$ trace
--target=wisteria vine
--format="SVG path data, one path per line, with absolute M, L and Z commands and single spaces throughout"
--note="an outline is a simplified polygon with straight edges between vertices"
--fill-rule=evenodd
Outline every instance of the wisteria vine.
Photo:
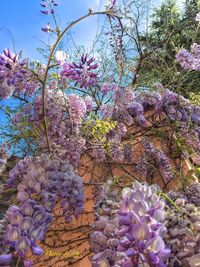
M 101 65 L 97 58 L 87 53 L 82 54 L 74 60 L 68 59 L 67 53 L 57 48 L 64 35 L 77 23 L 91 16 L 98 15 L 105 15 L 110 25 L 115 27 L 110 30 L 111 41 L 115 40 L 113 55 L 118 63 L 124 58 L 123 37 L 123 29 L 121 19 L 117 14 L 116 1 L 110 1 L 105 11 L 97 12 L 89 10 L 87 14 L 74 21 L 62 31 L 58 26 L 54 9 L 59 5 L 54 0 L 43 0 L 41 13 L 53 18 L 55 28 L 48 23 L 41 30 L 47 34 L 56 33 L 56 40 L 50 50 L 47 65 L 35 64 L 8 49 L 4 50 L 0 57 L 0 100 L 13 97 L 23 101 L 18 111 L 11 115 L 13 128 L 21 138 L 28 136 L 31 146 L 31 154 L 21 159 L 10 170 L 8 162 L 10 157 L 5 148 L 5 143 L 0 150 L 0 175 L 8 174 L 2 185 L 5 192 L 15 189 L 9 206 L 0 223 L 0 253 L 0 266 L 10 266 L 22 264 L 26 267 L 34 265 L 33 255 L 40 256 L 44 254 L 43 243 L 54 219 L 53 211 L 58 208 L 66 224 L 74 224 L 84 213 L 84 205 L 88 197 L 93 205 L 91 213 L 93 217 L 88 225 L 90 230 L 90 259 L 93 267 L 147 267 L 182 266 L 186 263 L 192 267 L 198 262 L 200 250 L 193 248 L 200 243 L 199 237 L 194 235 L 200 232 L 199 185 L 197 177 L 200 163 L 200 107 L 182 96 L 162 86 L 162 90 L 137 94 L 131 86 L 125 86 L 116 82 L 114 76 L 104 80 Z M 185 69 L 199 72 L 200 45 L 195 42 L 191 47 L 191 51 L 181 50 L 176 55 L 177 61 Z M 103 170 L 101 177 L 92 173 L 89 181 L 85 182 L 85 175 L 80 175 L 81 169 L 88 172 L 88 162 L 97 167 Z M 84 194 L 85 186 L 93 187 L 88 196 Z M 168 191 L 175 185 L 179 185 L 180 191 Z M 181 226 L 186 215 L 188 224 L 184 224 L 185 233 Z M 116 178 L 115 169 L 124 173 Z M 179 244 L 175 237 L 181 236 L 183 243 Z M 193 232 L 189 238 L 189 224 Z M 90 158 L 86 164 L 84 157 Z M 199 14 L 195 20 L 199 21 Z M 180 251 L 175 248 L 175 243 Z

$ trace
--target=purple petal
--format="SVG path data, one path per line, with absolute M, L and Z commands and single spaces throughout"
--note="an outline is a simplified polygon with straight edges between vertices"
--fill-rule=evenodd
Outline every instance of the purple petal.
M 19 191 L 17 195 L 17 200 L 21 202 L 24 202 L 29 199 L 29 195 L 24 191 Z
M 163 240 L 163 239 L 159 236 L 155 238 L 151 241 L 150 242 L 150 246 L 149 244 L 148 249 L 155 253 L 157 253 L 164 250 L 165 248 L 165 244 Z
M 33 261 L 31 260 L 25 260 L 23 261 L 24 267 L 32 267 L 33 265 Z
M 23 218 L 20 224 L 20 227 L 23 231 L 27 231 L 32 227 L 34 223 L 32 218 L 30 217 L 27 217 Z
M 8 241 L 13 242 L 14 242 L 20 239 L 21 237 L 21 232 L 20 228 L 19 228 L 15 226 L 8 225 L 7 236 Z
M 26 237 L 23 237 L 19 240 L 17 241 L 15 245 L 15 249 L 19 252 L 20 252 L 20 255 L 24 255 L 24 252 L 29 250 L 31 245 L 31 243 L 29 239 L 25 236 Z
M 133 227 L 133 234 L 134 238 L 138 241 L 143 240 L 148 240 L 151 236 L 151 234 L 150 229 L 148 225 L 144 224 L 140 223 L 142 224 L 138 224 L 134 226 Z
M 5 255 L 0 255 L 0 265 L 2 266 L 11 264 L 12 260 L 12 255 L 10 254 L 3 254 Z
M 37 240 L 41 240 L 43 237 L 44 232 L 42 227 L 38 226 L 39 227 L 35 227 L 31 228 L 29 234 L 30 238 L 37 239 Z
M 43 249 L 41 249 L 36 243 L 33 247 L 32 245 L 32 253 L 35 255 L 39 255 L 39 256 L 43 255 L 44 252 Z
M 153 264 L 157 265 L 159 262 L 160 261 L 158 257 L 152 252 L 150 252 L 148 256 L 149 256 L 149 260 L 151 264 Z
M 42 13 L 46 15 L 50 14 L 49 13 L 49 11 L 45 10 L 41 10 L 41 14 Z
M 28 204 L 24 203 L 21 207 L 21 213 L 24 215 L 28 216 L 32 216 L 33 212 L 33 208 Z
M 35 212 L 33 216 L 34 221 L 40 224 L 44 223 L 46 220 L 46 212 L 40 211 L 40 210 L 36 212 Z

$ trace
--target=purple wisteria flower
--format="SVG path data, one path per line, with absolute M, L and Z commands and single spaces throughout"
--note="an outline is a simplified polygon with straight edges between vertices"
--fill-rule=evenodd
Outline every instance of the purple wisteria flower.
M 74 94 L 70 94 L 68 97 L 69 111 L 70 119 L 75 123 L 80 123 L 82 118 L 83 118 L 86 113 L 87 110 L 85 100 L 80 97 Z
M 12 258 L 12 254 L 2 254 L 4 255 L 0 255 L 0 266 L 7 266 L 11 264 L 13 256 Z
M 16 251 L 16 256 L 24 257 L 27 251 L 31 248 L 33 255 L 42 255 L 43 251 L 36 243 L 37 240 L 43 240 L 48 229 L 52 221 L 52 215 L 50 214 L 58 201 L 64 213 L 66 221 L 70 222 L 72 215 L 77 219 L 79 215 L 83 212 L 84 198 L 83 182 L 81 177 L 75 174 L 73 166 L 69 165 L 69 163 L 58 158 L 50 159 L 48 155 L 43 155 L 39 157 L 31 158 L 26 161 L 19 162 L 21 173 L 15 166 L 15 171 L 17 171 L 12 179 L 13 185 L 18 178 L 18 193 L 16 198 L 18 202 L 18 206 L 10 206 L 6 213 L 6 218 L 8 222 L 5 238 L 6 244 Z M 21 170 L 23 166 L 26 170 Z
M 192 56 L 187 50 L 183 49 L 184 50 L 180 50 L 176 55 L 176 58 L 177 60 L 181 65 L 184 69 L 190 69 L 192 65 L 193 61 L 193 57 Z
M 25 59 L 26 60 L 19 61 L 18 55 L 13 53 L 8 49 L 4 49 L 4 53 L 0 56 L 0 98 L 3 99 L 10 97 L 13 93 L 19 94 L 21 93 L 25 93 L 29 95 L 32 95 L 41 85 L 38 79 L 31 72 L 28 68 L 29 61 Z
M 200 45 L 196 43 L 193 43 L 191 47 L 191 48 L 190 52 L 184 49 L 179 51 L 176 56 L 176 58 L 177 60 L 184 69 L 189 69 L 193 70 L 200 71 Z
M 94 102 L 92 98 L 89 96 L 88 96 L 84 98 L 84 101 L 86 106 L 86 110 L 87 112 L 91 112 L 92 111 L 94 106 Z
M 112 141 L 110 143 L 110 154 L 113 160 L 117 162 L 123 162 L 124 158 L 124 155 L 122 149 L 120 145 L 120 140 L 118 139 L 112 139 Z
M 41 10 L 41 13 L 47 15 L 54 14 L 54 8 L 59 5 L 58 4 L 55 0 L 42 0 L 42 3 L 40 4 L 42 8 L 43 6 L 44 10 Z
M 133 120 L 131 116 L 128 112 L 127 108 L 125 108 L 125 103 L 127 107 L 129 105 L 134 101 L 135 96 L 131 88 L 127 87 L 128 88 L 122 88 L 118 86 L 116 86 L 115 88 L 114 86 L 114 91 L 113 102 L 115 103 L 110 104 L 106 104 L 101 106 L 101 111 L 103 115 L 104 118 L 109 117 L 115 120 L 119 123 L 123 123 L 126 127 L 126 125 L 131 125 L 133 122 Z
M 141 105 L 142 103 L 142 105 L 144 109 L 145 110 L 150 107 L 154 108 L 157 113 L 159 113 L 161 112 L 163 108 L 163 104 L 162 97 L 158 92 L 154 92 L 150 94 L 142 94 L 139 98 L 138 100 Z M 161 88 L 163 89 L 161 90 L 165 90 L 165 89 L 162 84 L 157 83 L 156 86 L 158 89 Z
M 144 156 L 141 157 L 137 167 L 139 171 L 143 175 L 146 173 L 147 176 L 147 171 L 150 166 L 154 166 L 154 167 L 159 169 L 161 175 L 164 180 L 163 182 L 167 183 L 167 182 L 171 181 L 174 177 L 174 172 L 164 151 L 159 148 L 155 147 L 152 142 L 149 142 L 146 138 L 143 143 L 144 149 Z
M 14 248 L 19 256 L 24 257 L 25 254 L 31 247 L 34 254 L 35 240 L 43 239 L 46 232 L 47 227 L 51 221 L 49 218 L 50 214 L 45 211 L 42 206 L 38 206 L 36 202 L 32 200 L 27 200 L 20 206 L 11 206 L 6 213 L 6 217 L 9 223 L 7 227 L 6 237 L 5 242 Z M 35 215 L 38 211 L 38 208 L 42 212 L 45 219 L 40 223 L 40 229 L 41 233 L 40 238 L 36 235 L 33 235 L 33 230 L 37 225 L 37 220 L 35 220 Z M 43 252 L 40 247 L 41 255 Z M 28 213 L 31 216 L 27 216 Z M 36 252 L 35 255 L 39 255 Z
M 113 92 L 118 90 L 118 85 L 114 84 L 112 84 L 104 83 L 101 87 L 101 91 L 103 95 L 105 95 L 109 92 Z
M 88 55 L 82 55 L 80 63 L 74 63 L 76 62 L 70 63 L 65 63 L 63 66 L 63 70 L 61 71 L 61 75 L 66 77 L 70 79 L 71 80 L 75 81 L 75 87 L 78 83 L 81 89 L 83 87 L 87 89 L 90 86 L 95 86 L 97 82 L 97 73 L 94 73 L 94 69 L 95 71 L 98 67 L 98 65 L 99 64 L 95 63 L 94 64 L 95 58 L 88 58 Z
M 18 190 L 17 199 L 20 203 L 20 207 L 14 206 L 8 211 L 7 216 L 10 223 L 19 225 L 21 230 L 24 232 L 35 229 L 34 227 L 51 221 L 51 218 L 48 213 L 52 211 L 56 204 L 56 200 L 61 200 L 61 206 L 66 214 L 66 218 L 71 219 L 72 213 L 76 218 L 83 211 L 84 194 L 82 178 L 75 174 L 73 166 L 72 166 L 66 162 L 59 159 L 50 160 L 48 156 L 44 155 L 39 158 L 29 160 L 29 165 L 24 165 L 26 170 L 23 172 L 17 172 L 14 178 L 16 181 L 19 175 L 21 180 L 17 186 Z M 36 205 L 34 197 L 35 193 L 40 199 L 40 204 L 44 207 L 44 211 L 39 205 L 39 209 L 34 211 L 33 205 Z M 33 234 L 37 234 L 37 231 L 34 230 Z M 12 184 L 15 184 L 12 177 Z
M 127 109 L 130 115 L 135 118 L 136 122 L 142 127 L 145 127 L 147 123 L 144 115 L 144 109 L 142 105 L 138 102 L 135 102 L 135 101 L 131 103 L 128 107 L 128 109 Z
M 150 186 L 146 184 L 141 184 L 135 181 L 132 188 L 125 188 L 122 192 L 122 199 L 119 206 L 116 201 L 116 197 L 111 197 L 111 188 L 110 191 L 110 197 L 106 196 L 101 204 L 101 212 L 99 215 L 94 227 L 94 231 L 91 235 L 90 245 L 92 250 L 95 254 L 91 257 L 92 266 L 95 267 L 103 266 L 110 267 L 131 267 L 140 266 L 161 267 L 166 266 L 165 263 L 170 255 L 170 250 L 166 247 L 163 239 L 166 233 L 165 220 L 165 210 L 164 212 L 165 203 L 157 195 L 159 188 L 154 185 Z
M 103 162 L 106 158 L 106 151 L 101 145 L 97 144 L 93 144 L 91 148 L 91 155 L 97 163 Z
M 51 147 L 57 154 L 59 153 L 60 157 L 69 161 L 69 163 L 76 167 L 79 162 L 80 158 L 85 148 L 85 139 L 81 136 L 80 132 L 81 128 L 81 122 L 85 115 L 87 107 L 84 98 L 74 94 L 69 94 L 68 96 L 60 90 L 47 90 L 47 96 L 46 101 L 48 124 L 49 139 Z M 37 142 L 42 149 L 46 146 L 44 130 L 40 127 L 43 116 L 42 111 L 42 96 L 38 95 L 35 100 L 33 104 L 28 105 L 19 115 L 21 117 L 26 116 L 26 117 L 36 130 L 40 129 L 40 135 L 38 135 Z M 18 127 L 24 127 L 20 123 L 19 118 L 17 118 L 18 122 L 17 123 Z

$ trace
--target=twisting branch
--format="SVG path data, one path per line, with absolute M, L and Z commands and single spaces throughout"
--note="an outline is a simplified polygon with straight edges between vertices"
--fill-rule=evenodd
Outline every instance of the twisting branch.
M 42 103 L 43 107 L 42 107 L 44 122 L 44 127 L 47 145 L 49 153 L 51 152 L 49 139 L 48 132 L 48 128 L 46 116 L 46 112 L 45 91 L 48 74 L 48 72 L 51 66 L 51 62 L 53 57 L 53 55 L 58 45 L 62 39 L 65 34 L 66 33 L 74 26 L 81 21 L 89 17 L 97 15 L 105 15 L 118 17 L 111 12 L 113 11 L 106 11 L 92 12 L 90 9 L 88 13 L 88 14 L 85 15 L 70 23 L 58 36 L 58 37 L 51 50 L 50 53 L 46 68 L 43 81 L 42 84 Z

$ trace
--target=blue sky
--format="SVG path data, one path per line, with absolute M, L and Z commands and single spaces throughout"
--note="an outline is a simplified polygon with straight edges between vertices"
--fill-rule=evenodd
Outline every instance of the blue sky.
M 13 48 L 13 40 L 17 52 L 23 49 L 23 55 L 32 59 L 41 59 L 37 51 L 36 53 L 36 48 L 44 46 L 42 42 L 46 42 L 48 34 L 44 33 L 40 30 L 48 21 L 50 17 L 43 15 L 40 11 L 41 7 L 40 6 L 41 1 L 37 0 L 0 0 L 1 15 L 0 18 L 0 53 L 5 48 Z M 89 7 L 96 11 L 100 9 L 100 3 L 103 8 L 105 0 L 56 0 L 60 4 L 56 9 L 56 13 L 59 21 L 61 21 L 62 28 L 69 22 L 87 13 Z M 73 30 L 75 32 L 74 37 L 77 43 L 88 46 L 91 44 L 92 39 L 95 35 L 97 28 L 97 16 L 86 20 L 77 25 Z M 151 3 L 160 3 L 162 0 L 155 0 Z M 185 0 L 177 0 L 177 3 L 183 2 Z
M 5 48 L 13 48 L 13 38 L 16 51 L 18 52 L 22 50 L 25 57 L 29 57 L 33 59 L 37 59 L 38 55 L 35 48 L 43 46 L 42 41 L 46 42 L 48 34 L 44 33 L 40 30 L 49 20 L 49 16 L 43 15 L 40 11 L 41 9 L 39 0 L 0 0 L 1 15 L 0 18 L 0 52 Z M 101 0 L 58 0 L 59 5 L 56 9 L 55 8 L 58 20 L 62 22 L 60 26 L 64 27 L 68 21 L 69 22 L 87 13 L 89 7 L 94 9 L 92 10 L 98 10 Z M 75 27 L 73 31 L 76 32 L 75 36 L 76 40 L 79 44 L 88 45 L 95 34 L 97 25 L 97 18 L 89 18 Z

